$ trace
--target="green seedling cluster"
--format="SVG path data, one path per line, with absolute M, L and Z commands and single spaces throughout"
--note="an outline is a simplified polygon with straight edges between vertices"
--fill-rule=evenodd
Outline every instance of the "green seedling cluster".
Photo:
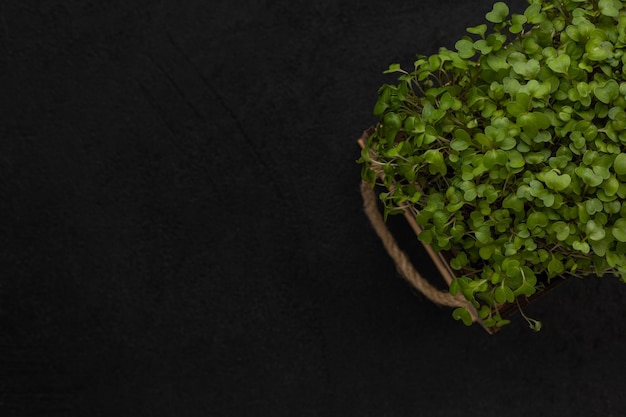
M 532 0 L 522 14 L 511 14 L 506 3 L 496 2 L 483 24 L 467 29 L 468 34 L 457 42 L 454 50 L 443 48 L 431 56 L 418 55 L 410 72 L 393 63 L 386 72 L 397 74 L 397 83 L 382 85 L 373 111 L 380 120 L 361 155 L 363 178 L 375 184 L 377 169 L 385 174 L 383 182 L 389 191 L 380 194 L 387 215 L 410 209 L 423 229 L 418 238 L 438 251 L 447 251 L 458 275 L 449 289 L 454 294 L 460 293 L 472 304 L 487 327 L 508 324 L 498 313 L 498 306 L 531 296 L 556 276 L 615 275 L 626 281 L 626 9 L 621 0 Z M 470 314 L 466 307 L 454 310 L 453 317 L 471 324 Z M 528 319 L 532 328 L 541 327 L 538 321 Z

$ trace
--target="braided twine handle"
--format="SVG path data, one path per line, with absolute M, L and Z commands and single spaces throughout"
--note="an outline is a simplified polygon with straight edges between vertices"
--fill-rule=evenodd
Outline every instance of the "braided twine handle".
M 393 260 L 401 275 L 415 288 L 435 304 L 451 307 L 467 307 L 467 301 L 461 297 L 455 297 L 448 292 L 439 290 L 430 284 L 415 268 L 410 261 L 407 255 L 401 250 L 386 224 L 377 205 L 377 197 L 370 183 L 362 181 L 361 186 L 361 190 L 364 206 L 364 210 L 374 229 L 381 240 L 385 249 Z M 359 139 L 359 144 L 363 146 L 372 129 L 365 131 L 361 139 Z

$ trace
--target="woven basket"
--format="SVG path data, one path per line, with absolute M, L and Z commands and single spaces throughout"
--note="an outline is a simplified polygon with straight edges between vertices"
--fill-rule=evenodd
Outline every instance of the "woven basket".
M 493 334 L 501 328 L 485 326 L 472 305 L 459 294 L 454 297 L 446 291 L 438 290 L 422 277 L 414 266 L 410 262 L 405 254 L 398 246 L 390 231 L 383 224 L 382 216 L 378 207 L 374 207 L 372 202 L 378 199 L 370 184 L 364 182 L 361 187 L 366 213 L 378 235 L 381 239 L 387 251 L 393 259 L 399 271 L 407 281 L 430 300 L 438 304 L 454 307 L 464 306 L 470 311 L 473 321 L 479 323 L 489 334 Z M 519 297 L 515 303 L 506 303 L 495 306 L 503 319 L 509 319 L 518 313 L 520 309 L 556 287 L 567 280 L 563 279 L 552 279 L 545 287 L 529 297 Z M 456 277 L 456 271 L 449 265 L 450 256 L 446 251 L 437 252 L 429 245 L 423 244 L 424 248 L 445 282 L 449 286 Z M 403 207 L 404 217 L 417 237 L 422 230 L 415 220 L 417 213 L 411 208 Z M 362 150 L 369 136 L 373 133 L 374 128 L 370 127 L 363 132 L 361 137 L 357 141 Z M 381 182 L 385 174 L 376 166 L 370 166 L 376 173 Z M 370 154 L 371 159 L 376 161 L 376 155 Z

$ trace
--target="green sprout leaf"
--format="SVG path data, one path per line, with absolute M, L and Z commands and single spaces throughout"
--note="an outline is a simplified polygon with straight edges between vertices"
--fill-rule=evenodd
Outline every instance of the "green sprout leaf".
M 467 265 L 469 261 L 465 252 L 461 252 L 454 258 L 450 261 L 450 265 L 453 269 L 457 270 L 461 270 L 463 267 Z
M 549 222 L 548 216 L 545 213 L 541 212 L 534 212 L 529 215 L 527 220 L 527 224 L 530 229 L 533 229 L 537 227 L 542 227 L 542 228 L 547 226 Z
M 525 160 L 523 156 L 519 151 L 515 150 L 512 150 L 507 153 L 508 154 L 509 164 L 510 167 L 515 169 L 524 167 L 525 163 Z
M 562 54 L 556 58 L 549 58 L 546 62 L 549 68 L 553 71 L 557 73 L 567 74 L 571 61 L 569 55 Z
M 489 226 L 487 225 L 483 225 L 479 227 L 478 227 L 475 232 L 475 236 L 477 241 L 483 244 L 487 244 L 488 243 L 492 240 L 491 236 L 491 232 Z
M 494 292 L 494 297 L 496 301 L 500 304 L 502 304 L 506 302 L 513 302 L 515 298 L 515 296 L 513 292 L 509 287 L 504 285 L 497 286 Z
M 602 211 L 603 210 L 603 206 L 602 202 L 598 199 L 597 198 L 593 198 L 586 201 L 584 205 L 587 214 L 591 216 Z
M 402 70 L 400 64 L 396 63 L 392 64 L 390 64 L 388 69 L 383 72 L 385 74 L 393 73 L 397 72 L 406 73 L 406 72 Z
M 447 172 L 447 167 L 444 160 L 443 154 L 439 150 L 433 149 L 428 149 L 424 154 L 424 160 L 429 163 L 429 172 L 434 175 L 439 174 L 445 176 Z
M 540 70 L 540 62 L 534 59 L 531 59 L 527 61 L 520 61 L 512 62 L 511 64 L 514 72 L 520 75 L 529 80 L 535 78 L 538 74 Z
M 542 326 L 542 322 L 528 317 L 525 317 L 530 329 L 536 332 L 542 331 L 541 330 Z
M 613 236 L 620 242 L 626 242 L 626 219 L 622 218 L 621 218 L 617 220 L 616 220 L 613 226 L 611 231 Z
M 499 51 L 490 53 L 487 57 L 487 63 L 490 68 L 495 71 L 499 71 L 505 69 L 509 69 L 510 65 L 507 61 L 507 55 L 501 50 Z
M 585 184 L 592 187 L 596 187 L 601 184 L 603 181 L 603 177 L 595 173 L 592 169 L 588 168 L 583 168 L 581 171 L 581 176 Z
M 524 28 L 524 24 L 528 21 L 527 20 L 526 16 L 517 14 L 513 14 L 512 17 L 512 24 L 509 30 L 512 33 L 517 33 L 515 34 L 522 32 Z
M 588 243 L 579 241 L 575 241 L 572 243 L 572 247 L 576 250 L 581 252 L 584 254 L 588 254 L 590 251 L 590 247 Z
M 484 38 L 485 33 L 487 30 L 487 25 L 485 24 L 480 24 L 480 25 L 472 27 L 467 28 L 467 32 L 473 34 L 478 35 L 483 38 Z
M 565 241 L 570 235 L 570 229 L 568 224 L 562 221 L 560 221 L 553 224 L 553 229 L 556 233 L 556 238 L 560 241 Z
M 547 186 L 549 188 L 556 191 L 562 191 L 566 189 L 570 185 L 571 181 L 571 177 L 569 174 L 565 174 L 559 175 L 555 170 L 551 170 L 545 174 L 544 179 Z
M 586 224 L 586 232 L 589 239 L 595 241 L 603 240 L 606 234 L 604 229 L 602 225 L 598 224 L 593 220 L 589 220 Z
M 497 165 L 505 165 L 508 161 L 508 155 L 505 151 L 498 149 L 497 150 L 491 149 L 484 154 L 483 160 L 483 164 L 488 170 Z
M 498 2 L 494 4 L 493 8 L 490 12 L 486 14 L 486 19 L 493 23 L 500 23 L 504 21 L 507 17 L 509 13 L 509 8 L 504 2 Z
M 617 192 L 619 188 L 620 183 L 619 182 L 615 176 L 612 176 L 602 183 L 602 187 L 607 196 L 614 196 Z
M 464 59 L 470 58 L 475 55 L 476 52 L 474 48 L 474 43 L 470 40 L 466 39 L 462 39 L 457 41 L 455 45 L 460 57 Z
M 599 0 L 598 7 L 600 11 L 603 15 L 611 17 L 615 17 L 619 16 L 619 11 L 622 7 L 622 3 L 620 1 L 606 0 Z
M 565 272 L 565 265 L 560 260 L 555 257 L 552 257 L 548 264 L 548 272 L 552 275 L 554 276 L 562 274 Z
M 605 39 L 606 35 L 602 32 L 598 32 L 594 30 L 591 35 L 595 35 L 586 43 L 585 48 L 586 54 L 588 59 L 594 61 L 604 61 L 612 55 L 613 51 L 613 44 Z
M 622 175 L 626 174 L 626 153 L 621 153 L 616 156 L 614 161 L 613 166 L 614 169 L 617 174 Z
M 545 18 L 545 14 L 541 13 L 541 4 L 537 3 L 533 3 L 524 11 L 524 15 L 529 23 L 536 24 L 542 23 Z
M 471 143 L 471 138 L 469 134 L 466 130 L 461 129 L 457 129 L 454 133 L 454 139 L 451 141 L 450 146 L 453 149 L 457 151 L 462 151 L 470 147 Z
M 516 212 L 520 213 L 524 211 L 524 201 L 516 196 L 515 194 L 511 194 L 505 198 L 502 203 L 503 208 L 510 209 L 511 209 Z
M 540 129 L 544 129 L 548 128 L 551 124 L 550 118 L 544 114 L 540 112 L 530 112 L 522 114 L 517 118 L 517 122 L 521 127 L 525 128 L 525 131 L 531 136 L 536 136 Z
M 395 138 L 397 133 L 402 126 L 402 120 L 401 116 L 396 113 L 390 112 L 384 115 L 383 122 L 383 130 L 385 138 L 389 141 L 393 141 Z
M 594 88 L 593 92 L 596 97 L 599 100 L 604 103 L 609 104 L 619 96 L 619 85 L 615 80 L 611 79 L 602 83 Z
M 492 46 L 490 46 L 486 40 L 482 39 L 475 41 L 473 45 L 475 49 L 481 53 L 481 54 L 485 55 L 492 51 L 493 50 Z
M 466 326 L 470 326 L 471 325 L 473 321 L 470 313 L 466 308 L 462 307 L 459 307 L 454 310 L 453 311 L 452 315 L 455 320 L 461 320 Z

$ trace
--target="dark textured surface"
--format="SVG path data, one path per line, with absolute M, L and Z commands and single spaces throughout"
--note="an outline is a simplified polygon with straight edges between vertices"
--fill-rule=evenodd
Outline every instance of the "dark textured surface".
M 544 331 L 533 335 L 519 319 L 494 337 L 452 321 L 449 310 L 433 306 L 401 281 L 361 212 L 357 138 L 373 121 L 371 111 L 379 84 L 392 81 L 381 74 L 390 62 L 411 63 L 415 53 L 432 53 L 440 46 L 452 46 L 465 27 L 480 23 L 491 1 L 356 2 L 282 1 L 122 1 L 77 0 L 5 1 L 0 2 L 0 405 L 3 416 L 410 416 L 621 416 L 626 408 L 623 349 L 626 341 L 625 286 L 612 279 L 573 281 L 526 309 L 528 314 L 544 320 Z M 415 245 L 399 218 L 391 221 L 405 244 Z M 431 276 L 433 271 L 417 248 L 414 257 Z M 511 7 L 522 11 L 521 0 Z

